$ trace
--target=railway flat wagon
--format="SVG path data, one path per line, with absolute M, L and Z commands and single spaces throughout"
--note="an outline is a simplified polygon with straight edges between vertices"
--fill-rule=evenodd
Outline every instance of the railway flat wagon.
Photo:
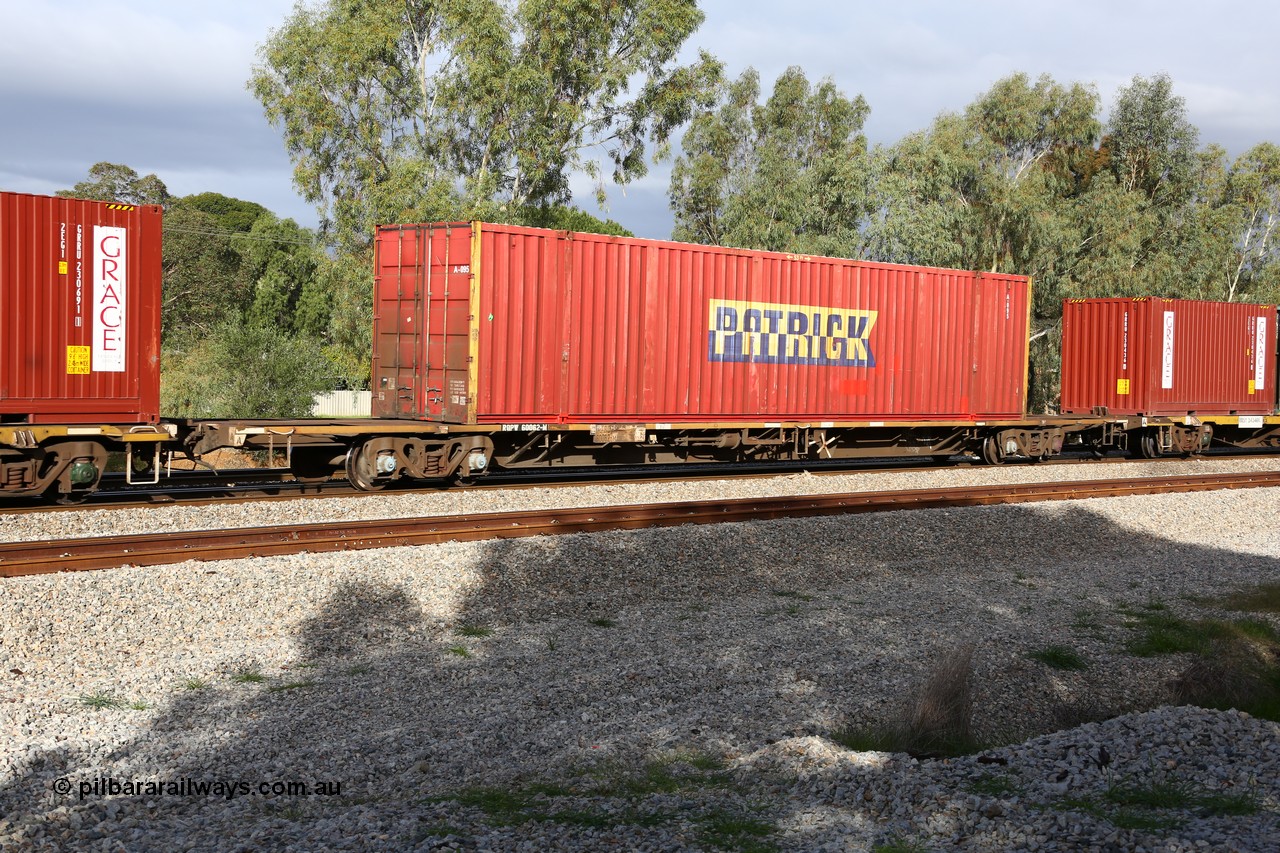
M 471 222 L 380 227 L 377 237 L 373 409 L 375 417 L 406 418 L 455 424 L 755 424 L 766 422 L 966 421 L 1022 417 L 1025 407 L 1030 286 L 1028 278 L 547 230 Z
M 0 192 L 0 488 L 9 491 L 39 491 L 60 480 L 63 493 L 94 486 L 105 462 L 107 445 L 128 434 L 155 443 L 170 434 L 158 429 L 161 283 L 161 208 Z

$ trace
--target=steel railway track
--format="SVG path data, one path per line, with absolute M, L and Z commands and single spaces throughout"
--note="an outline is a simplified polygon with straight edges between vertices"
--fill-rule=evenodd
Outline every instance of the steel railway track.
M 149 566 L 192 560 L 202 561 L 312 552 L 342 551 L 463 541 L 786 518 L 795 518 L 907 509 L 971 506 L 1118 496 L 1280 486 L 1280 472 L 1064 482 L 953 489 L 893 491 L 588 508 L 235 529 L 19 543 L 0 545 L 0 576 L 12 577 L 53 572 L 109 568 L 126 565 Z

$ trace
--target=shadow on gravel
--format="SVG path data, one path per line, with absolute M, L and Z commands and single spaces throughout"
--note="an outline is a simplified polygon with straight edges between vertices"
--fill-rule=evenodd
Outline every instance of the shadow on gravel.
M 736 761 L 785 748 L 779 742 L 893 718 L 934 661 L 965 640 L 977 643 L 974 695 L 979 737 L 1011 739 L 1052 728 L 1064 706 L 1087 714 L 1094 693 L 1118 695 L 1116 667 L 1100 665 L 1065 674 L 1026 657 L 1048 641 L 1119 656 L 1128 633 L 1118 607 L 1162 602 L 1174 610 L 1280 569 L 1280 561 L 1125 530 L 1082 504 L 873 515 L 403 549 L 332 558 L 332 582 L 294 622 L 294 657 L 287 667 L 263 668 L 226 646 L 219 671 L 196 673 L 210 686 L 186 690 L 179 681 L 146 736 L 97 755 L 85 748 L 121 709 L 67 708 L 68 748 L 23 756 L 22 733 L 14 733 L 22 766 L 0 786 L 0 813 L 57 837 L 89 827 L 131 850 L 170 849 L 176 836 L 199 848 L 271 849 L 324 833 L 353 849 L 426 849 L 447 836 L 512 850 L 523 827 L 534 827 L 541 844 L 626 848 L 646 841 L 676 849 L 770 849 L 813 803 L 788 795 L 800 772 L 784 760 Z M 101 779 L 234 784 L 231 794 L 77 795 L 80 783 Z M 847 831 L 880 841 L 903 827 L 869 811 L 844 805 L 836 810 Z M 1168 696 L 1160 678 L 1127 691 L 1128 707 L 1157 704 Z M 461 597 L 441 576 L 460 570 L 473 576 Z M 967 792 L 941 798 L 935 813 L 951 816 Z M 155 627 L 142 621 L 117 634 L 120 642 Z M 1135 668 L 1164 678 L 1169 664 L 1149 661 Z M 343 560 L 364 561 L 354 580 L 343 580 Z M 795 828 L 786 843 L 803 849 L 814 839 Z M 72 780 L 71 796 L 50 793 L 59 777 Z M 126 695 L 131 673 L 123 666 L 116 675 Z

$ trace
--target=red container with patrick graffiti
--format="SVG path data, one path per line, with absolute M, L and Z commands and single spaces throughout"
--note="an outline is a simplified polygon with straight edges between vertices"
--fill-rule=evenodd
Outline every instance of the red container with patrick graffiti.
M 1030 282 L 1024 277 L 876 263 L 470 222 L 385 226 L 377 232 L 373 412 L 376 417 L 414 418 L 456 424 L 691 423 L 970 421 L 1021 417 L 1025 407 Z

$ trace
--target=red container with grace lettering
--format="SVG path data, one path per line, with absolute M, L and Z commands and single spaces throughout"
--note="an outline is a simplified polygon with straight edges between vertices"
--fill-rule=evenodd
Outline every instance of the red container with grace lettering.
M 1088 414 L 1167 416 L 1231 415 L 1264 416 L 1276 412 L 1276 305 L 1155 298 L 1099 298 L 1067 300 L 1063 312 L 1061 413 Z
M 5 192 L 0 192 L 0 423 L 59 424 L 156 423 L 159 412 L 162 208 Z

